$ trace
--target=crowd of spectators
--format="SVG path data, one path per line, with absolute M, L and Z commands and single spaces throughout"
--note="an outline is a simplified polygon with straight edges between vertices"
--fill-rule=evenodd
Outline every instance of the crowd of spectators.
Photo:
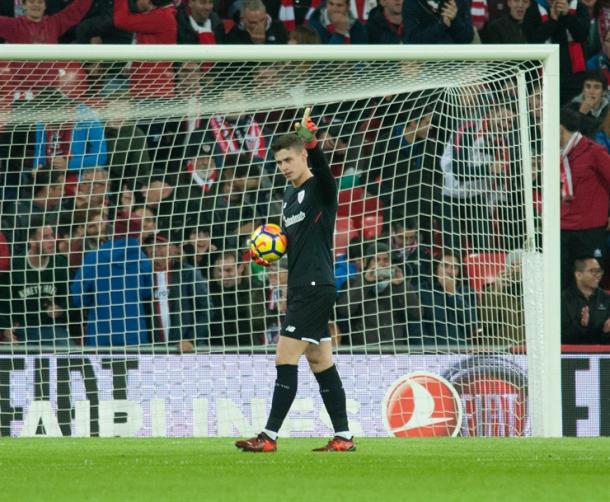
M 218 347 L 237 349 L 275 343 L 286 304 L 286 269 L 282 260 L 266 271 L 246 260 L 247 237 L 260 223 L 280 222 L 282 182 L 267 151 L 274 136 L 289 129 L 298 110 L 285 110 L 280 118 L 240 113 L 206 116 L 200 112 L 200 94 L 208 67 L 206 63 L 135 62 L 107 67 L 91 62 L 54 72 L 42 70 L 29 89 L 26 62 L 16 74 L 10 64 L 0 67 L 0 170 L 2 193 L 0 244 L 0 339 L 6 343 L 107 348 L 163 343 L 183 352 Z M 314 108 L 320 139 L 340 188 L 336 246 L 337 304 L 335 321 L 329 325 L 335 344 L 384 348 L 449 344 L 518 344 L 524 341 L 521 271 L 524 211 L 516 101 L 512 88 L 472 86 L 448 109 L 434 109 L 432 91 L 375 98 L 353 118 L 354 102 Z M 565 342 L 610 343 L 610 324 L 602 268 L 607 259 L 610 185 L 610 1 L 606 0 L 440 0 L 281 0 L 16 0 L 0 4 L 0 38 L 9 43 L 161 44 L 455 44 L 555 43 L 560 45 L 561 165 L 562 338 Z M 176 96 L 189 96 L 188 113 L 182 117 L 124 120 L 138 101 Z M 540 130 L 539 77 L 533 70 L 528 79 L 534 200 L 539 201 Z M 49 102 L 61 109 L 67 120 L 37 119 L 28 130 L 11 123 L 11 110 L 41 111 Z M 478 282 L 474 256 L 499 255 L 496 272 Z M 243 96 L 231 89 L 223 99 L 239 103 Z M 268 78 L 261 69 L 259 83 Z

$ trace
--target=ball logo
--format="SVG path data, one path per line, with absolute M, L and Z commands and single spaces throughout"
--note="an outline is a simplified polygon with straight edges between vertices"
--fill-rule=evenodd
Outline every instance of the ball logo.
M 462 407 L 460 398 L 454 387 L 445 379 L 433 373 L 421 371 L 407 374 L 394 382 L 386 393 L 383 402 L 383 418 L 386 429 L 393 435 L 399 437 L 416 437 L 455 436 L 459 433 L 462 422 Z

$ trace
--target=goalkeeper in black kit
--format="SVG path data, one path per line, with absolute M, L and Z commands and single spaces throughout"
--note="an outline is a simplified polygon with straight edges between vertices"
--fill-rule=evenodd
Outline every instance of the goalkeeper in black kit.
M 284 194 L 282 226 L 288 237 L 288 282 L 287 311 L 277 346 L 275 359 L 277 374 L 270 413 L 266 426 L 258 436 L 234 443 L 240 450 L 255 452 L 276 452 L 278 432 L 296 396 L 298 379 L 297 374 L 299 360 L 304 353 L 319 384 L 321 396 L 332 422 L 335 434 L 329 443 L 313 451 L 355 451 L 355 446 L 348 425 L 345 394 L 341 379 L 333 362 L 331 338 L 327 330 L 336 297 L 332 248 L 337 206 L 337 186 L 323 153 L 317 145 L 316 129 L 306 109 L 302 123 L 296 125 L 296 133 L 282 136 L 270 146 L 278 167 L 289 183 Z M 266 267 L 270 264 L 254 254 L 252 259 Z

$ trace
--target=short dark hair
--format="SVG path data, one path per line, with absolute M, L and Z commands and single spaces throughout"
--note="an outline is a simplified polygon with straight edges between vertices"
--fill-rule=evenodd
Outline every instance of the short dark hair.
M 590 255 L 586 256 L 583 256 L 579 257 L 574 260 L 573 271 L 575 272 L 580 271 L 578 272 L 583 272 L 586 268 L 586 262 L 589 260 L 595 260 L 599 263 L 598 259 L 594 256 Z
M 608 80 L 605 74 L 602 70 L 589 70 L 585 72 L 583 79 L 583 89 L 585 81 L 592 81 L 597 82 L 601 84 L 604 91 L 605 92 L 608 86 Z
M 295 134 L 288 133 L 281 136 L 276 140 L 272 144 L 270 148 L 273 154 L 274 154 L 281 150 L 293 148 L 299 151 L 304 148 L 304 144 L 302 140 Z
M 173 3 L 173 0 L 151 0 L 151 3 L 156 7 L 161 7 Z
M 560 123 L 564 128 L 570 132 L 575 132 L 579 131 L 581 123 L 581 117 L 579 112 L 565 105 L 560 111 Z

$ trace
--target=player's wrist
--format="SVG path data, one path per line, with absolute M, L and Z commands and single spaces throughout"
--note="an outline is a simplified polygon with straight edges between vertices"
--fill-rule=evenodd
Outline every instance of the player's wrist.
M 312 149 L 316 148 L 318 144 L 318 140 L 314 135 L 314 137 L 311 141 L 305 142 L 304 143 L 305 148 L 309 150 Z

